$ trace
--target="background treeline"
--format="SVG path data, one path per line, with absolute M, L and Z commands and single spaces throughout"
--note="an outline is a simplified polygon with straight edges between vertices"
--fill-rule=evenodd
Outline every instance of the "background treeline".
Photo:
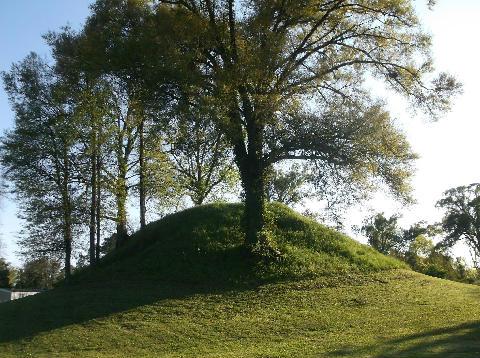
M 400 216 L 396 215 L 386 218 L 382 212 L 366 219 L 360 230 L 368 239 L 368 243 L 373 247 L 384 254 L 393 256 L 406 262 L 414 270 L 431 276 L 469 283 L 480 284 L 480 197 L 480 184 L 473 184 L 450 189 L 444 193 L 444 197 L 436 205 L 446 211 L 442 222 L 429 225 L 424 222 L 419 222 L 406 229 L 402 229 L 398 223 Z M 467 264 L 463 257 L 453 257 L 450 249 L 462 240 L 470 250 L 473 264 Z
M 44 36 L 51 49 L 51 61 L 32 53 L 2 75 L 15 117 L 15 126 L 1 138 L 0 159 L 5 175 L 18 201 L 25 226 L 19 246 L 29 260 L 44 258 L 62 260 L 66 278 L 70 277 L 74 255 L 79 264 L 95 264 L 103 253 L 121 244 L 135 228 L 143 228 L 149 220 L 191 204 L 198 205 L 221 198 L 240 196 L 245 205 L 243 223 L 245 254 L 275 259 L 282 256 L 275 247 L 275 235 L 269 229 L 265 201 L 278 200 L 292 204 L 311 194 L 326 203 L 327 207 L 345 206 L 368 197 L 374 190 L 387 189 L 399 200 L 410 202 L 412 165 L 417 157 L 381 99 L 370 93 L 368 81 L 377 80 L 434 119 L 450 108 L 451 98 L 461 90 L 461 85 L 448 73 L 436 73 L 430 54 L 431 38 L 422 30 L 410 0 L 375 2 L 366 7 L 363 2 L 325 1 L 298 1 L 170 0 L 97 0 L 91 7 L 91 15 L 78 33 L 68 28 Z M 85 247 L 86 257 L 79 255 Z

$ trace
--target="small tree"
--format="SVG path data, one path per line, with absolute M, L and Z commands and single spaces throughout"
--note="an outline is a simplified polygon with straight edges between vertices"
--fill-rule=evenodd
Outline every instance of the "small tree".
M 267 200 L 280 202 L 287 205 L 293 205 L 301 203 L 303 199 L 307 197 L 308 193 L 305 187 L 309 180 L 309 177 L 305 170 L 298 165 L 293 165 L 285 170 L 272 168 L 271 172 L 267 175 L 266 194 Z
M 190 107 L 177 114 L 177 119 L 170 119 L 169 127 L 165 131 L 166 144 L 179 186 L 190 198 L 195 205 L 201 205 L 210 200 L 220 198 L 233 190 L 238 181 L 238 176 L 234 166 L 233 156 L 225 136 L 216 127 L 211 119 L 216 114 L 213 110 L 203 113 Z
M 389 254 L 393 250 L 397 250 L 402 248 L 404 243 L 402 233 L 397 222 L 400 216 L 394 215 L 387 219 L 382 212 L 367 219 L 361 229 L 362 232 L 367 236 L 369 244 L 378 251 L 384 254 Z
M 442 221 L 442 227 L 447 236 L 442 240 L 442 246 L 451 247 L 463 239 L 473 252 L 474 261 L 480 254 L 480 184 L 476 183 L 467 186 L 462 186 L 450 189 L 444 193 L 444 197 L 438 201 L 437 206 L 445 210 L 445 215 Z M 477 259 L 475 262 L 476 267 L 480 267 L 480 263 Z
M 4 259 L 0 257 L 0 288 L 11 288 L 13 285 L 15 280 L 16 272 L 14 268 Z

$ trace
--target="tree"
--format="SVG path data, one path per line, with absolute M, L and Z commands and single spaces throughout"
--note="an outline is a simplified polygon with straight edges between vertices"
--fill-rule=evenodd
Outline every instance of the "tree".
M 462 186 L 450 189 L 445 192 L 442 199 L 437 202 L 437 206 L 445 210 L 445 214 L 441 224 L 446 236 L 442 241 L 442 244 L 447 247 L 451 247 L 463 239 L 473 252 L 473 259 L 478 258 L 480 254 L 480 184 L 475 183 L 467 186 Z M 476 267 L 480 267 L 480 263 L 476 260 Z
M 286 170 L 278 169 L 272 169 L 269 175 L 267 175 L 266 196 L 267 200 L 280 202 L 286 205 L 293 205 L 298 204 L 309 195 L 304 187 L 308 182 L 308 174 L 297 165 L 294 165 Z
M 12 70 L 3 76 L 5 85 L 15 116 L 15 128 L 4 135 L 1 141 L 1 162 L 5 170 L 5 175 L 13 185 L 13 190 L 20 202 L 21 216 L 26 222 L 25 237 L 20 243 L 26 253 L 32 256 L 43 255 L 64 255 L 65 278 L 69 278 L 71 271 L 71 262 L 73 239 L 76 230 L 80 230 L 85 210 L 78 163 L 77 128 L 69 101 L 70 93 L 62 78 L 33 52 L 22 62 L 12 66 Z
M 16 288 L 29 289 L 52 289 L 55 283 L 61 280 L 61 262 L 44 257 L 32 260 L 29 260 L 24 263 L 18 274 L 18 278 L 16 284 Z
M 186 73 L 183 89 L 195 86 L 202 88 L 210 100 L 223 109 L 218 125 L 231 145 L 245 194 L 245 217 L 246 245 L 252 249 L 258 246 L 269 246 L 269 236 L 264 227 L 266 174 L 272 165 L 285 160 L 306 161 L 320 169 L 314 180 L 320 181 L 326 176 L 343 178 L 335 182 L 354 183 L 357 188 L 371 190 L 380 179 L 394 192 L 404 198 L 408 196 L 408 181 L 411 171 L 410 164 L 415 157 L 404 136 L 395 126 L 381 102 L 372 98 L 364 87 L 365 80 L 373 76 L 384 81 L 389 88 L 411 100 L 412 106 L 424 110 L 433 117 L 448 109 L 451 95 L 459 89 L 457 82 L 449 75 L 442 73 L 429 85 L 424 81 L 434 71 L 430 55 L 430 38 L 422 31 L 410 0 L 386 1 L 284 1 L 268 0 L 247 2 L 206 0 L 160 0 L 156 16 L 163 19 L 158 26 L 164 43 L 175 43 L 176 65 L 179 73 Z
M 367 236 L 369 244 L 374 248 L 380 252 L 388 255 L 394 250 L 398 250 L 402 248 L 404 243 L 402 232 L 397 223 L 399 216 L 394 215 L 387 219 L 382 212 L 367 219 L 361 229 L 362 232 Z
M 211 119 L 216 114 L 210 109 L 207 114 L 198 112 L 191 108 L 185 113 L 177 113 L 181 117 L 176 120 L 169 119 L 169 127 L 165 131 L 167 146 L 180 188 L 184 190 L 196 206 L 204 204 L 208 199 L 221 197 L 225 193 L 233 190 L 237 182 L 237 177 L 231 152 L 223 134 L 215 126 Z M 185 116 L 189 118 L 181 118 Z
M 115 192 L 117 205 L 117 237 L 120 244 L 127 235 L 127 223 L 125 206 L 129 189 L 134 188 L 138 191 L 140 215 L 140 225 L 142 229 L 146 226 L 147 178 L 146 138 L 153 115 L 158 108 L 162 108 L 162 92 L 158 87 L 148 92 L 151 73 L 146 70 L 151 62 L 160 60 L 151 52 L 153 37 L 158 34 L 150 32 L 149 15 L 152 11 L 148 1 L 98 0 L 92 7 L 92 14 L 88 19 L 80 38 L 80 51 L 76 55 L 79 62 L 85 64 L 86 71 L 102 76 L 114 84 L 118 106 L 116 115 L 119 129 L 117 133 L 116 160 L 118 167 Z M 138 175 L 138 183 L 130 186 L 129 171 Z M 157 63 L 157 70 L 162 66 Z
M 5 259 L 0 257 L 0 288 L 10 288 L 14 285 L 16 277 L 16 271 Z

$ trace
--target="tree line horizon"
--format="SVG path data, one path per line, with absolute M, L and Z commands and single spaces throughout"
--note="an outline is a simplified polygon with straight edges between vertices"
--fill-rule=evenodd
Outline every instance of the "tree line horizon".
M 363 199 L 376 190 L 387 188 L 399 201 L 412 202 L 410 181 L 416 156 L 383 100 L 369 92 L 365 83 L 373 78 L 434 120 L 450 109 L 452 99 L 461 91 L 461 85 L 448 73 L 435 71 L 431 55 L 431 36 L 423 31 L 411 0 L 386 1 L 306 0 L 298 1 L 258 0 L 246 1 L 224 0 L 96 0 L 82 29 L 76 32 L 67 27 L 43 36 L 51 49 L 51 61 L 32 53 L 3 74 L 4 85 L 15 117 L 15 126 L 1 138 L 0 158 L 4 174 L 20 205 L 20 213 L 26 224 L 20 245 L 27 256 L 62 256 L 66 279 L 70 277 L 72 254 L 82 237 L 88 237 L 89 262 L 92 266 L 101 257 L 102 230 L 109 232 L 113 224 L 117 246 L 128 238 L 127 206 L 131 199 L 138 203 L 140 228 L 145 228 L 149 202 L 170 212 L 178 209 L 186 196 L 195 206 L 240 188 L 245 207 L 243 220 L 246 253 L 270 258 L 280 255 L 268 226 L 265 203 L 270 200 L 289 201 L 302 196 L 294 189 L 307 184 L 308 195 L 345 206 Z

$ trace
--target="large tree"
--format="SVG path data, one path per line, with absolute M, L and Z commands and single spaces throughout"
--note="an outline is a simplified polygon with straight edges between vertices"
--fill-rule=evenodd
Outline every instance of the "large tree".
M 480 267 L 479 257 L 480 259 L 480 184 L 475 183 L 466 186 L 462 186 L 450 189 L 445 192 L 443 198 L 437 202 L 437 206 L 445 210 L 445 214 L 442 223 L 442 227 L 447 235 L 441 243 L 449 248 L 463 239 L 472 251 L 474 261 L 477 267 Z
M 251 248 L 257 245 L 268 247 L 268 233 L 264 229 L 265 195 L 265 176 L 271 166 L 283 160 L 303 160 L 318 168 L 317 182 L 354 183 L 357 188 L 370 190 L 382 181 L 401 197 L 408 197 L 411 162 L 415 158 L 404 136 L 396 127 L 382 103 L 369 95 L 365 83 L 370 78 L 381 80 L 397 94 L 409 99 L 413 107 L 422 109 L 433 117 L 449 108 L 451 94 L 459 89 L 457 82 L 444 72 L 434 77 L 430 51 L 431 39 L 421 28 L 411 0 L 304 0 L 300 1 L 256 0 L 249 1 L 221 0 L 159 0 L 157 10 L 159 33 L 163 34 L 162 43 L 174 43 L 179 71 L 188 69 L 187 79 L 189 86 L 201 86 L 211 101 L 224 108 L 218 124 L 227 138 L 234 153 L 245 194 L 245 216 L 246 244 Z M 324 180 L 335 177 L 340 180 Z

